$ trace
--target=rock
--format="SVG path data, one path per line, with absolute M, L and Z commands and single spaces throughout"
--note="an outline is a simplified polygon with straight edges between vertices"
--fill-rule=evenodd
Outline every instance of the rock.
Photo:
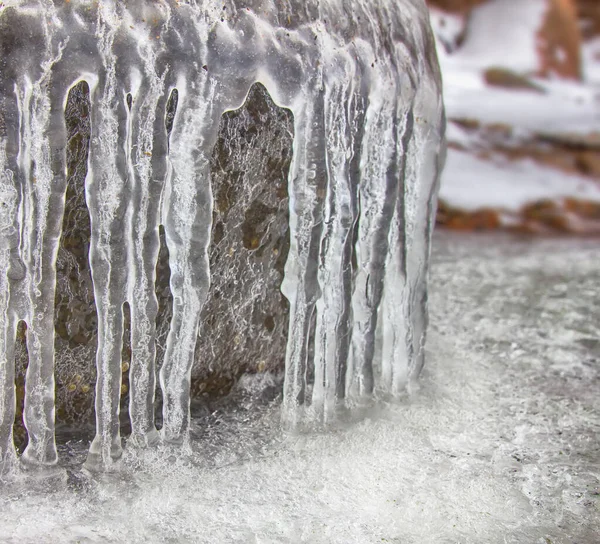
M 581 218 L 596 221 L 600 221 L 600 202 L 593 202 L 579 199 L 567 198 L 564 202 L 565 209 L 575 214 Z
M 578 133 L 540 133 L 535 136 L 542 140 L 557 145 L 577 150 L 591 150 L 600 152 L 600 132 L 593 132 L 588 134 Z
M 475 147 L 472 151 L 482 158 L 488 158 L 492 155 L 501 155 L 511 160 L 531 159 L 539 164 L 560 170 L 570 174 L 577 174 L 600 180 L 600 135 L 596 133 L 584 134 L 555 133 L 551 134 L 541 133 L 526 133 L 520 132 L 509 125 L 501 124 L 488 124 L 482 125 L 478 120 L 464 119 L 451 119 L 452 123 L 460 127 L 468 136 L 469 141 L 476 142 Z M 469 147 L 462 141 L 455 142 L 449 141 L 449 147 L 469 151 Z
M 518 213 L 509 213 L 505 211 L 486 208 L 472 211 L 461 210 L 450 206 L 441 200 L 438 208 L 437 223 L 439 227 L 462 231 L 503 230 L 517 233 L 533 235 L 557 235 L 562 234 L 592 236 L 600 236 L 600 202 L 589 201 L 581 199 L 567 198 L 556 200 L 542 200 L 526 205 Z
M 600 2 L 597 0 L 577 0 L 577 5 L 578 15 L 580 19 L 583 37 L 587 39 L 600 35 Z
M 542 25 L 538 33 L 538 50 L 540 57 L 539 75 L 546 77 L 557 75 L 564 78 L 581 79 L 581 43 L 582 39 L 579 24 L 577 10 L 574 0 L 548 0 L 548 8 Z
M 579 170 L 582 174 L 588 175 L 596 178 L 600 180 L 600 151 L 585 150 L 579 152 L 577 155 L 576 163 Z
M 451 13 L 455 13 L 466 14 L 475 6 L 486 1 L 484 0 L 427 0 L 428 5 Z
M 500 217 L 497 211 L 490 209 L 482 209 L 472 212 L 459 210 L 451 207 L 441 199 L 438 204 L 437 225 L 454 230 L 467 231 L 472 231 L 495 230 L 501 227 Z
M 565 216 L 557 202 L 550 200 L 540 200 L 524 207 L 520 214 L 523 219 L 525 224 L 530 223 L 537 223 L 552 230 L 557 230 L 563 232 L 570 232 L 568 218 Z
M 487 84 L 510 89 L 536 92 L 542 94 L 545 92 L 542 87 L 532 82 L 528 77 L 524 76 L 505 68 L 499 67 L 492 67 L 485 70 L 484 75 L 484 79 Z

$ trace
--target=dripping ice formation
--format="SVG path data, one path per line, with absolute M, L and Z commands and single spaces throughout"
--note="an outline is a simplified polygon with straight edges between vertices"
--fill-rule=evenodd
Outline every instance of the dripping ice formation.
M 131 317 L 130 419 L 132 444 L 182 443 L 188 434 L 191 372 L 201 312 L 212 279 L 208 256 L 213 218 L 213 198 L 209 165 L 223 113 L 241 107 L 255 82 L 263 84 L 275 103 L 293 113 L 293 156 L 288 177 L 290 245 L 281 289 L 290 304 L 282 418 L 292 428 L 307 419 L 330 421 L 339 409 L 360 403 L 376 394 L 397 396 L 420 374 L 427 323 L 427 271 L 439 173 L 444 158 L 444 120 L 439 71 L 426 8 L 422 0 L 312 0 L 158 1 L 17 0 L 0 3 L 0 305 L 3 318 L 0 330 L 0 461 L 6 469 L 17 460 L 12 433 L 15 410 L 14 361 L 17 323 L 26 322 L 29 363 L 25 383 L 24 421 L 29 441 L 21 459 L 26 466 L 54 465 L 57 459 L 54 431 L 54 313 L 57 255 L 65 206 L 67 133 L 64 114 L 70 89 L 83 80 L 89 85 L 91 130 L 85 191 L 91 226 L 89 257 L 98 321 L 96 431 L 88 459 L 89 468 L 102 468 L 121 456 L 119 416 L 124 305 L 128 304 Z M 161 225 L 168 249 L 173 310 L 159 383 L 163 399 L 163 426 L 159 436 L 154 421 L 157 298 L 154 290 Z

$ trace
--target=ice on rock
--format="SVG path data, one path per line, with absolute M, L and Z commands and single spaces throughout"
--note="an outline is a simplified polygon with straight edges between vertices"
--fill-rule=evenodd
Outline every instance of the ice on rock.
M 104 467 L 120 457 L 119 405 L 125 304 L 129 307 L 131 335 L 130 406 L 132 442 L 145 446 L 160 440 L 154 421 L 158 304 L 155 287 L 161 230 L 168 249 L 173 308 L 159 381 L 163 399 L 162 440 L 177 444 L 184 441 L 189 429 L 190 376 L 199 329 L 210 335 L 201 318 L 212 276 L 208 252 L 215 213 L 210 164 L 224 113 L 239 108 L 259 82 L 276 104 L 293 114 L 293 152 L 288 181 L 290 239 L 282 290 L 290 305 L 282 418 L 292 427 L 307 419 L 330 420 L 338 409 L 360 403 L 377 393 L 397 395 L 420 373 L 427 320 L 427 270 L 439 172 L 443 159 L 443 109 L 437 60 L 423 0 L 295 1 L 92 1 L 9 0 L 0 4 L 0 304 L 3 318 L 0 333 L 0 458 L 7 467 L 16 457 L 11 428 L 15 413 L 14 359 L 17 322 L 26 321 L 28 355 L 24 415 L 29 441 L 21 459 L 31 465 L 53 465 L 58 460 L 54 437 L 54 315 L 57 280 L 56 261 L 63 224 L 67 186 L 67 128 L 64 115 L 70 90 L 85 81 L 89 87 L 90 133 L 85 195 L 90 221 L 89 259 L 97 317 L 96 433 L 87 463 L 92 468 Z

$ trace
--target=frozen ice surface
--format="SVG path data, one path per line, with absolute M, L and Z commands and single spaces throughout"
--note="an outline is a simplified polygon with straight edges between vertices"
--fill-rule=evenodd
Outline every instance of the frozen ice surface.
M 151 451 L 143 458 L 126 451 L 120 471 L 96 480 L 85 480 L 78 467 L 85 456 L 85 442 L 61 446 L 61 463 L 69 467 L 69 481 L 48 492 L 27 488 L 16 482 L 0 491 L 0 539 L 3 543 L 104 542 L 376 543 L 483 543 L 596 544 L 600 533 L 600 397 L 597 392 L 600 381 L 600 249 L 596 242 L 551 240 L 526 242 L 504 237 L 459 237 L 439 234 L 434 247 L 430 295 L 431 325 L 428 358 L 419 389 L 401 402 L 384 406 L 361 419 L 327 431 L 284 436 L 278 429 L 278 403 L 250 402 L 249 397 L 269 382 L 246 381 L 235 405 L 215 408 L 210 415 L 194 417 L 192 451 L 187 459 L 171 460 Z

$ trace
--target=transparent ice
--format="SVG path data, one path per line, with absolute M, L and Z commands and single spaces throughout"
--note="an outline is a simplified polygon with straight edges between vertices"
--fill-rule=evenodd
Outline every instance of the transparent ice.
M 426 9 L 422 0 L 345 0 L 105 1 L 16 0 L 0 2 L 0 305 L 3 318 L 0 333 L 0 461 L 6 469 L 17 459 L 11 431 L 15 413 L 14 356 L 17 323 L 26 322 L 29 363 L 26 379 L 24 422 L 30 439 L 21 459 L 28 466 L 56 464 L 54 388 L 54 313 L 56 266 L 66 194 L 66 107 L 69 91 L 82 80 L 89 85 L 91 133 L 85 193 L 91 224 L 89 256 L 98 321 L 96 431 L 86 465 L 91 469 L 108 466 L 122 455 L 119 421 L 124 303 L 131 313 L 130 444 L 185 443 L 190 427 L 190 376 L 201 312 L 212 279 L 208 256 L 214 207 L 209 165 L 223 113 L 241 107 L 255 82 L 262 83 L 276 104 L 293 113 L 293 157 L 288 180 L 290 245 L 281 290 L 290 303 L 282 417 L 285 424 L 294 428 L 306 420 L 330 421 L 339 410 L 361 404 L 375 394 L 399 396 L 418 375 L 423 365 L 427 312 L 427 272 L 438 179 L 443 157 L 443 114 L 439 72 Z M 159 436 L 154 421 L 157 301 L 154 288 L 161 225 L 164 229 L 169 256 L 173 310 L 159 382 L 163 399 L 162 430 Z M 314 386 L 307 387 L 307 366 L 314 369 Z

